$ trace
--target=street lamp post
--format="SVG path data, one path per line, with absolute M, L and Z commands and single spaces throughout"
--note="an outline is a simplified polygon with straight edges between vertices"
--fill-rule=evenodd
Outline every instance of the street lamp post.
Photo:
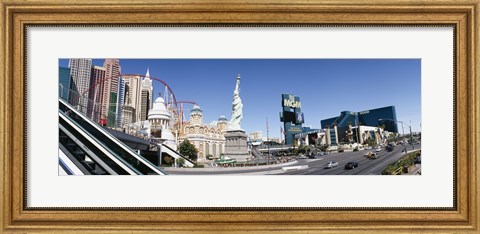
M 268 143 L 269 139 L 269 129 L 268 120 L 268 116 L 266 119 L 267 138 L 267 154 L 268 152 L 267 159 L 267 165 L 269 164 L 270 160 L 270 152 L 269 141 Z
M 405 136 L 404 132 L 404 128 L 403 124 L 404 125 L 403 121 L 398 121 L 391 119 L 378 119 L 378 121 L 387 120 L 389 120 L 395 122 L 401 123 L 402 127 L 402 138 L 406 137 Z M 414 143 L 413 142 L 412 139 L 411 126 L 406 124 L 409 128 L 410 132 L 410 139 L 411 143 Z M 407 152 L 406 148 L 406 144 L 404 141 L 404 149 L 406 155 Z M 413 146 L 413 144 L 412 144 L 412 148 Z

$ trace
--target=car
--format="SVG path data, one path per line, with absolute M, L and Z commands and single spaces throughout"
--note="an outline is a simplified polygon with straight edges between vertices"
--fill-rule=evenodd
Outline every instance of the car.
M 387 151 L 389 152 L 393 151 L 394 147 L 393 145 L 388 145 L 386 148 Z
M 325 167 L 326 168 L 330 168 L 337 167 L 338 166 L 338 162 L 334 161 L 330 161 L 332 162 L 328 162 Z
M 307 157 L 303 155 L 301 155 L 297 158 L 300 159 L 307 159 Z
M 382 146 L 381 148 L 380 146 L 375 149 L 376 152 L 380 152 L 382 150 Z
M 379 155 L 374 152 L 369 152 L 364 155 L 364 156 L 370 159 L 375 159 L 379 158 Z
M 345 165 L 345 169 L 353 169 L 357 167 L 359 167 L 359 163 L 357 162 L 349 162 Z

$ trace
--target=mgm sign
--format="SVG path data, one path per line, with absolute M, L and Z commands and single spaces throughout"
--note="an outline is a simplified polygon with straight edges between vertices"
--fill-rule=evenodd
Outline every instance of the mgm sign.
M 301 105 L 300 98 L 296 96 L 288 94 L 282 94 L 282 112 L 280 112 L 280 121 L 283 122 L 283 126 L 285 137 L 285 144 L 290 145 L 294 142 L 294 135 L 302 132 L 302 125 L 304 122 L 304 116 L 301 110 Z

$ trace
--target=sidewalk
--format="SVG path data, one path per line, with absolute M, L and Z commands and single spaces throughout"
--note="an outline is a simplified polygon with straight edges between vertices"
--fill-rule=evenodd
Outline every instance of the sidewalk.
M 415 164 L 416 167 L 414 169 L 407 173 L 401 174 L 404 175 L 416 175 L 418 172 L 421 176 L 421 164 Z
M 298 163 L 298 161 L 291 161 L 291 162 L 276 164 L 264 165 L 260 166 L 230 167 L 225 168 L 223 167 L 216 167 L 194 168 L 180 168 L 166 167 L 162 169 L 166 172 L 170 172 L 177 171 L 175 172 L 184 171 L 192 171 L 199 172 L 206 171 L 210 172 L 217 171 L 229 171 L 233 172 L 236 171 L 240 172 L 245 170 L 260 169 L 266 169 L 263 171 L 259 172 L 243 173 L 246 174 L 250 174 L 261 173 L 265 174 L 265 173 L 270 171 L 273 169 L 280 169 L 285 166 L 289 166 L 294 165 Z
M 410 171 L 407 173 L 402 173 L 402 175 L 417 175 L 417 174 L 421 175 L 422 171 L 422 164 L 415 164 L 415 168 L 414 168 Z

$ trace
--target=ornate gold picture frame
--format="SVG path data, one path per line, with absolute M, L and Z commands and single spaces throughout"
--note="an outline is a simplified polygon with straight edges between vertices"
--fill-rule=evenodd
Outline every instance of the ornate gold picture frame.
M 480 222 L 478 194 L 480 164 L 478 158 L 479 133 L 478 100 L 479 38 L 480 0 L 440 1 L 398 1 L 356 0 L 336 2 L 320 0 L 314 1 L 163 1 L 104 1 L 82 0 L 71 2 L 1 0 L 1 42 L 0 128 L 1 132 L 0 143 L 3 157 L 0 161 L 1 224 L 2 232 L 59 232 L 77 231 L 94 233 L 105 232 L 169 232 L 251 232 L 258 233 L 269 232 L 298 233 L 329 232 L 356 232 L 360 230 L 370 232 L 403 231 L 410 232 L 425 231 L 434 233 L 443 232 L 465 232 L 478 233 Z M 191 209 L 155 210 L 138 208 L 112 209 L 33 209 L 26 207 L 25 199 L 27 192 L 25 188 L 26 174 L 26 129 L 24 125 L 26 102 L 26 81 L 25 35 L 27 25 L 139 25 L 143 24 L 240 24 L 253 26 L 257 24 L 273 24 L 376 25 L 380 26 L 389 25 L 453 25 L 455 29 L 454 68 L 455 79 L 454 160 L 455 201 L 454 209 L 349 209 L 290 209 L 286 208 L 270 209 L 255 208 L 237 209 Z

